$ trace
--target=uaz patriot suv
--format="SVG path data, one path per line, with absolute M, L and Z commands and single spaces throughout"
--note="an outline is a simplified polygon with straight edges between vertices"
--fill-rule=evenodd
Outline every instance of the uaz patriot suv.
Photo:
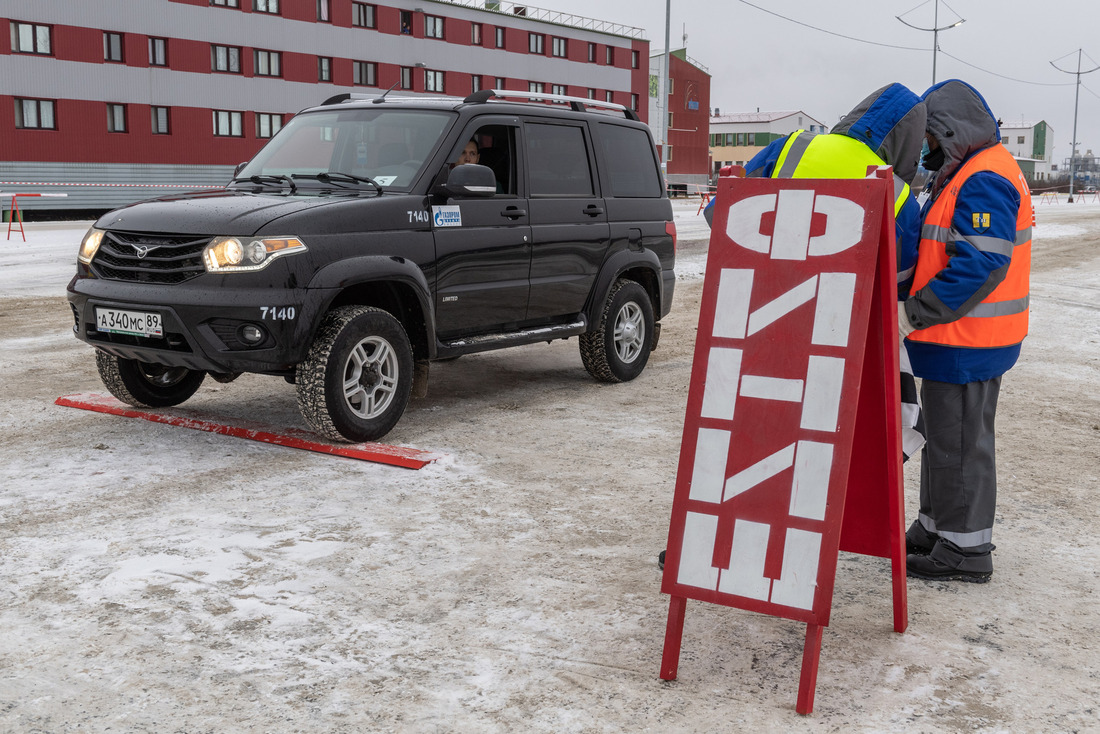
M 383 437 L 399 421 L 411 394 L 425 394 L 429 362 L 487 350 L 578 336 L 583 365 L 598 381 L 630 381 L 642 371 L 659 336 L 659 319 L 670 311 L 674 285 L 675 229 L 651 134 L 630 109 L 577 98 L 519 94 L 486 90 L 464 98 L 368 98 L 342 94 L 294 116 L 222 190 L 160 198 L 115 210 L 100 218 L 81 241 L 76 275 L 67 287 L 78 337 L 95 347 L 98 372 L 111 394 L 132 406 L 175 406 L 193 395 L 206 375 L 224 383 L 245 372 L 282 376 L 296 385 L 300 410 L 310 427 L 334 440 L 367 441 Z M 528 97 L 528 102 L 505 101 L 504 96 Z

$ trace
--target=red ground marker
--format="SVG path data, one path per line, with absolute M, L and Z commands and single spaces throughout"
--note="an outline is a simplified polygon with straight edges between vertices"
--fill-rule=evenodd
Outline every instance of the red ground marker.
M 317 441 L 316 437 L 303 431 L 288 430 L 278 434 L 265 427 L 251 427 L 244 425 L 231 425 L 130 407 L 111 397 L 95 392 L 58 397 L 56 405 L 81 409 L 220 434 L 293 448 L 413 469 L 419 469 L 440 458 L 441 454 L 422 450 L 375 443 L 349 444 L 330 444 Z

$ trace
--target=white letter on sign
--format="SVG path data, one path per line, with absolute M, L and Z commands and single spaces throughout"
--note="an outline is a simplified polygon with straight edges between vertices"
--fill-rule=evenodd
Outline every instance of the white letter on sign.
M 865 211 L 859 204 L 844 198 L 825 195 L 817 196 L 813 190 L 782 190 L 778 196 L 771 194 L 748 197 L 732 204 L 728 213 L 726 234 L 735 244 L 748 250 L 769 254 L 772 260 L 804 260 L 809 256 L 825 256 L 842 252 L 861 241 Z M 810 231 L 814 213 L 826 215 L 825 233 L 811 238 Z M 774 232 L 771 238 L 761 233 L 763 214 L 775 212 Z

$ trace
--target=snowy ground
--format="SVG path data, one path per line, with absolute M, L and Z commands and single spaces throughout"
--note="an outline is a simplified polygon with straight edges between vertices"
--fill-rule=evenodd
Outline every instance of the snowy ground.
M 994 577 L 986 586 L 909 581 L 909 630 L 893 633 L 888 563 L 842 553 L 812 716 L 794 713 L 805 625 L 736 610 L 689 602 L 678 681 L 658 680 L 667 606 L 655 561 L 667 532 L 708 234 L 696 202 L 676 202 L 681 257 L 675 305 L 646 373 L 626 386 L 597 385 L 583 370 L 574 340 L 468 357 L 433 367 L 429 395 L 412 406 L 389 438 L 399 444 L 443 452 L 447 457 L 420 471 L 386 467 L 54 406 L 59 395 L 101 390 L 90 349 L 75 339 L 63 293 L 85 225 L 27 225 L 27 238 L 0 242 L 0 732 L 460 732 L 777 731 L 1038 732 L 1100 731 L 1100 556 L 1095 521 L 1100 452 L 1100 204 L 1038 204 L 1032 330 L 1019 365 L 1004 378 L 999 424 L 1000 486 Z M 209 381 L 179 412 L 214 419 L 246 418 L 301 429 L 292 387 L 279 379 L 247 376 L 227 386 Z M 908 517 L 915 511 L 918 461 L 906 466 Z

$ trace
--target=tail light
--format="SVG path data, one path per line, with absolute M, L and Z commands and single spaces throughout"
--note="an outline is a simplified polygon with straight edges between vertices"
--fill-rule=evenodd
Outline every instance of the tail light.
M 677 236 L 676 229 L 674 221 L 666 221 L 665 228 L 666 234 L 670 235 L 672 238 L 674 254 L 676 253 L 677 241 Z

